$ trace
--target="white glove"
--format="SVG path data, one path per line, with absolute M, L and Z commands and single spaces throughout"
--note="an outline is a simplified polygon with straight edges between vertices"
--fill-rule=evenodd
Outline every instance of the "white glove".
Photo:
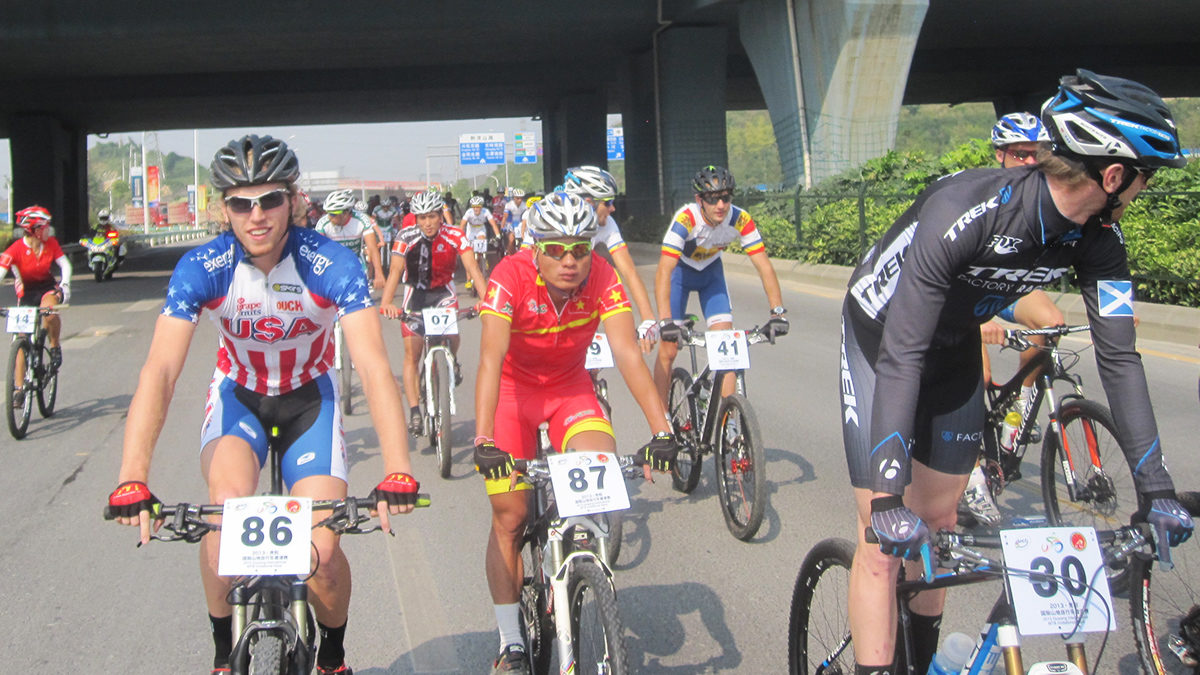
M 658 322 L 653 319 L 645 319 L 639 326 L 637 330 L 638 339 L 647 339 L 653 342 L 657 341 L 659 333 Z
M 65 281 L 59 285 L 62 292 L 63 300 L 63 304 L 67 304 L 70 302 L 71 294 L 71 290 L 70 283 Z

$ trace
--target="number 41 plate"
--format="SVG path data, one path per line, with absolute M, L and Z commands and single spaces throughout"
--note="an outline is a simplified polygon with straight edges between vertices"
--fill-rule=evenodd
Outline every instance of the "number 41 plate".
M 310 559 L 312 512 L 312 499 L 284 496 L 255 496 L 225 500 L 224 504 L 218 572 L 221 576 L 272 575 L 307 575 L 310 571 Z
M 745 331 L 739 330 L 706 331 L 706 346 L 709 365 L 712 370 L 744 370 L 750 367 L 748 344 Z
M 594 514 L 630 508 L 628 494 L 617 456 L 606 452 L 581 451 L 550 455 L 547 459 L 555 498 L 560 517 Z
M 1018 628 L 1022 635 L 1067 634 L 1075 632 L 1100 632 L 1116 630 L 1115 613 L 1095 531 L 1092 527 L 1049 527 L 1005 530 L 1000 533 L 1006 567 L 1010 570 L 1007 578 L 1017 616 Z M 1013 570 L 1030 570 L 1033 574 L 1013 573 Z

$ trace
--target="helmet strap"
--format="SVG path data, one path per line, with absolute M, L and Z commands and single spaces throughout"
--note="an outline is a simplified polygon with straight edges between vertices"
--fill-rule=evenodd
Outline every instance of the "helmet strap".
M 1100 223 L 1106 224 L 1112 222 L 1113 213 L 1123 205 L 1119 195 L 1131 186 L 1138 173 L 1128 164 L 1120 163 L 1123 168 L 1123 176 L 1121 184 L 1112 193 L 1105 191 L 1102 169 L 1099 163 L 1086 161 L 1085 166 L 1088 174 L 1106 194 L 1106 203 L 1096 215 Z M 1104 164 L 1104 169 L 1112 164 Z

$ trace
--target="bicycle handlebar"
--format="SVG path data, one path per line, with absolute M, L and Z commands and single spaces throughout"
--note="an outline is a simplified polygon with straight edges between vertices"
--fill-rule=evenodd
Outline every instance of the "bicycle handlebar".
M 660 331 L 660 339 L 664 341 L 675 342 L 683 346 L 706 347 L 706 332 L 693 330 L 694 322 L 689 319 L 678 325 L 680 333 L 678 339 L 662 337 Z M 744 330 L 749 345 L 759 344 L 765 342 L 774 344 L 774 335 L 770 335 L 757 325 L 749 329 Z
M 540 484 L 550 480 L 550 473 L 547 459 L 516 459 L 514 463 L 516 471 L 522 474 L 525 479 L 534 484 Z M 636 464 L 633 456 L 627 455 L 618 455 L 618 465 L 623 476 L 627 478 L 635 478 L 642 475 L 641 465 Z
M 180 503 L 171 505 L 157 504 L 152 517 L 165 520 L 161 530 L 166 530 L 166 534 L 155 532 L 150 538 L 162 541 L 185 541 L 196 544 L 207 533 L 221 530 L 220 524 L 205 520 L 203 516 L 220 515 L 225 506 L 217 504 L 198 504 Z M 314 500 L 311 508 L 315 511 L 327 510 L 332 511 L 329 517 L 316 523 L 311 527 L 327 527 L 338 534 L 365 534 L 381 529 L 378 525 L 362 529 L 361 524 L 371 519 L 369 512 L 376 509 L 379 500 L 368 497 L 348 497 L 343 499 L 329 500 Z M 431 505 L 430 494 L 418 493 L 415 508 L 425 508 Z M 105 505 L 102 516 L 106 520 L 114 520 L 116 515 L 110 505 Z
M 420 335 L 424 335 L 424 319 L 422 314 L 419 312 L 404 311 L 394 317 L 387 317 L 402 321 L 415 333 Z M 456 315 L 458 320 L 469 320 L 479 316 L 479 312 L 475 307 L 464 309 L 458 309 Z
M 1080 332 L 1086 332 L 1091 330 L 1090 323 L 1072 326 L 1062 325 L 1037 329 L 1019 329 L 1005 330 L 1005 346 L 1021 351 L 1038 346 L 1029 341 L 1028 337 L 1037 336 L 1061 337 L 1068 334 Z

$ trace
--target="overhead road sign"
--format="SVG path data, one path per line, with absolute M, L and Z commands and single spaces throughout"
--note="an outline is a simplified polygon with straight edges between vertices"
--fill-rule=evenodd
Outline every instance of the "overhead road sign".
M 505 133 L 489 133 L 487 134 L 460 134 L 459 151 L 460 165 L 504 164 L 506 160 L 505 143 Z
M 623 133 L 623 127 L 616 127 L 614 128 L 607 128 L 606 136 L 607 156 L 608 160 L 625 160 L 625 145 Z

